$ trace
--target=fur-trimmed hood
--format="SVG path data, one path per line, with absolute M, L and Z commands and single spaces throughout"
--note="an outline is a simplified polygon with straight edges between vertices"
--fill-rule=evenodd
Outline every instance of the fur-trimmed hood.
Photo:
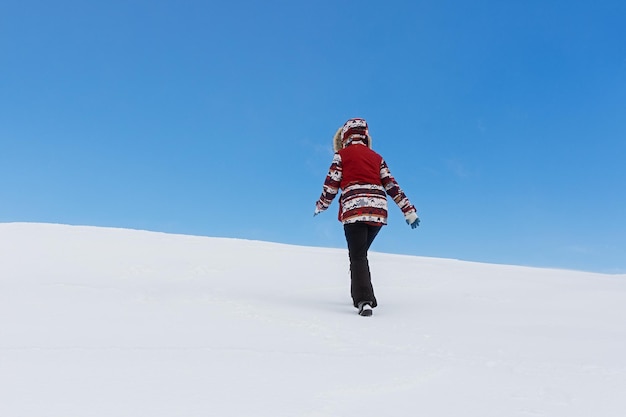
M 342 134 L 343 126 L 337 130 L 334 136 L 333 141 L 333 148 L 336 153 L 338 151 L 344 148 L 342 141 Z M 372 148 L 372 139 L 371 135 L 368 135 L 368 146 L 371 150 Z

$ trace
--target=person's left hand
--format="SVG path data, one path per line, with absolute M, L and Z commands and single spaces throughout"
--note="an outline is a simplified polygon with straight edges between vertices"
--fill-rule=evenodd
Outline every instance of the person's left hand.
M 406 212 L 405 217 L 406 221 L 408 225 L 410 225 L 412 229 L 414 229 L 418 227 L 420 222 L 420 220 L 415 211 L 411 211 L 407 213 Z

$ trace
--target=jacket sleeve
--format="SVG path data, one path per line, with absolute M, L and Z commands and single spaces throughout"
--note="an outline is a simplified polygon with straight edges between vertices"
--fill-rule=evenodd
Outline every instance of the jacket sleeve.
M 386 192 L 400 208 L 405 215 L 411 211 L 416 212 L 416 210 L 402 190 L 395 179 L 392 175 L 385 161 L 382 159 L 380 170 L 381 181 Z
M 338 193 L 342 178 L 342 161 L 339 153 L 335 153 L 327 176 L 324 183 L 322 193 L 316 204 L 317 208 L 321 211 L 326 210 Z

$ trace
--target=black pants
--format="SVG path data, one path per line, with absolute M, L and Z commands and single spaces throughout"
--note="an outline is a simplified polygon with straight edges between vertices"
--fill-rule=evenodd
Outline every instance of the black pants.
M 353 304 L 356 308 L 359 302 L 368 301 L 372 303 L 372 307 L 377 307 L 377 301 L 374 294 L 368 260 L 367 256 L 369 248 L 380 230 L 382 226 L 375 226 L 364 223 L 344 224 L 344 228 L 349 254 L 351 278 L 351 295 L 353 300 Z

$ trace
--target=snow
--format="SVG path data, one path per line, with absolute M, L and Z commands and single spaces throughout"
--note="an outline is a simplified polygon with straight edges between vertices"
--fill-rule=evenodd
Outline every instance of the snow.
M 475 263 L 452 260 L 370 253 L 370 261 L 379 305 L 371 318 L 359 317 L 351 305 L 346 250 L 293 246 L 256 241 L 176 235 L 132 230 L 28 223 L 0 223 L 0 416 L 22 417 L 161 416 L 363 416 L 562 417 L 623 417 L 626 411 L 626 276 Z

